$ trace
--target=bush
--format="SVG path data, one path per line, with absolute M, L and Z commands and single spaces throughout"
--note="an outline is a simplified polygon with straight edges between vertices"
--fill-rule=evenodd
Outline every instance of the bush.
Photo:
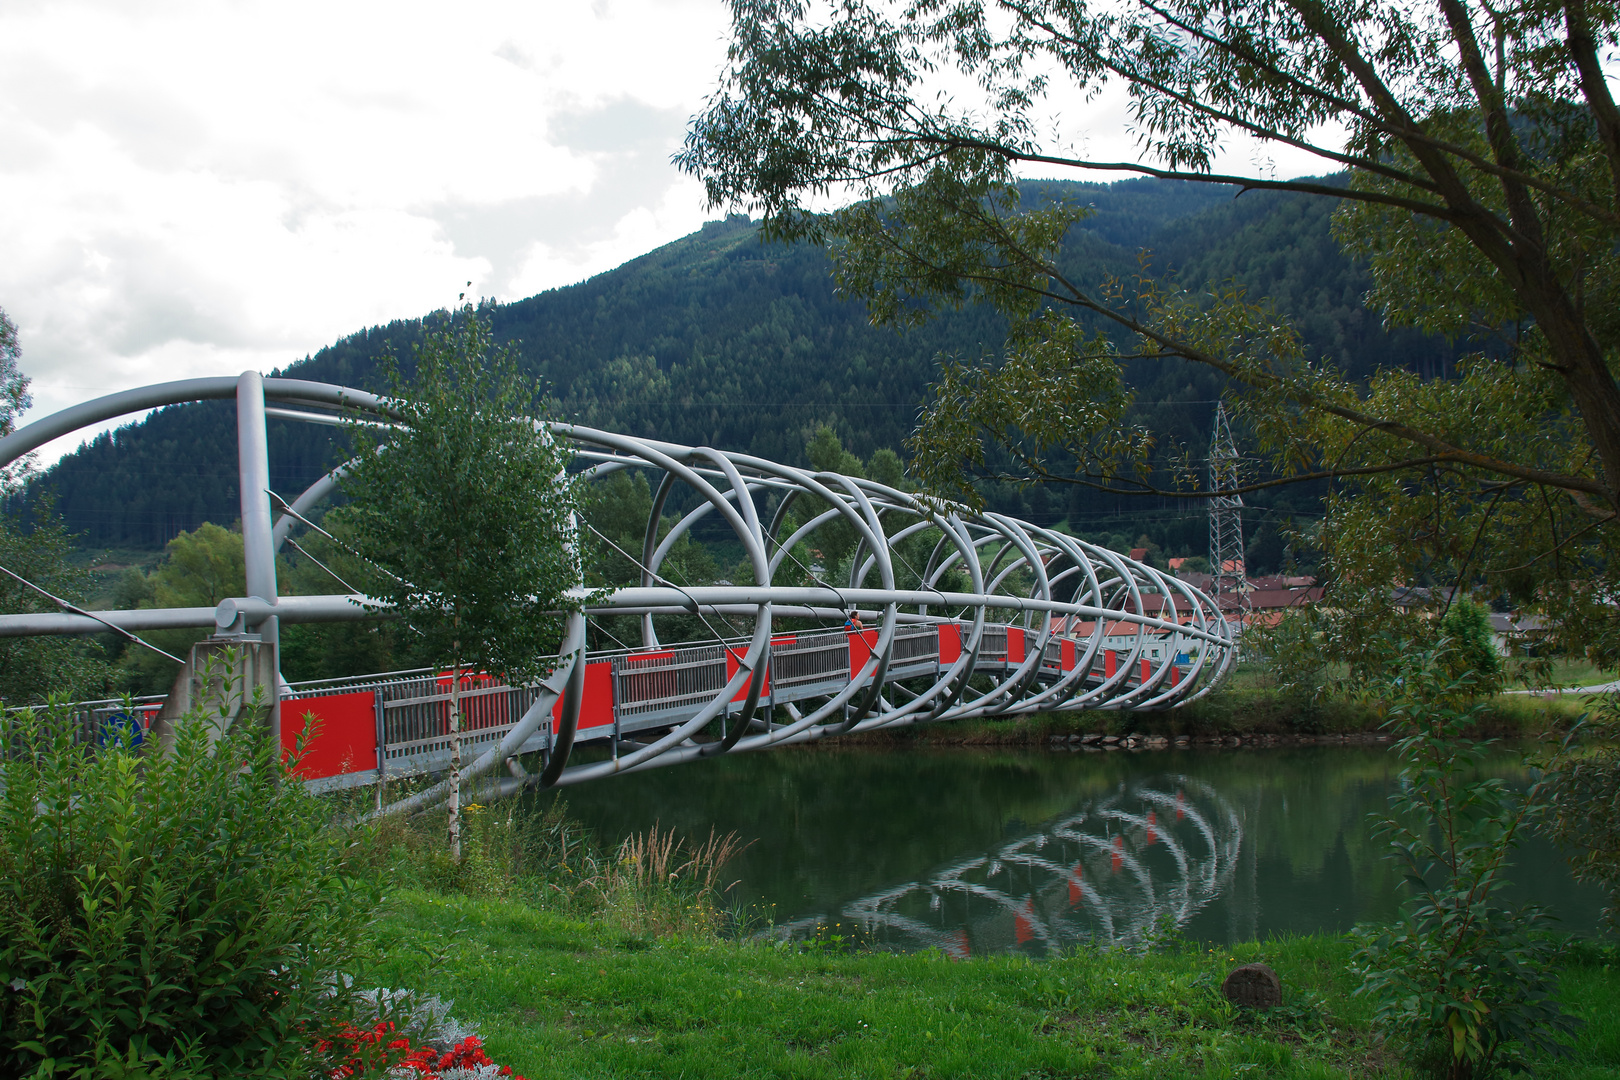
M 1610 932 L 1620 932 L 1620 697 L 1607 694 L 1597 713 L 1585 715 L 1565 736 L 1562 755 L 1550 765 L 1548 781 L 1550 814 L 1545 828 L 1554 841 L 1570 854 L 1575 879 L 1602 887 L 1609 901 L 1603 916 Z
M 1445 657 L 1446 670 L 1455 678 L 1471 671 L 1475 679 L 1476 692 L 1483 695 L 1494 694 L 1499 688 L 1502 672 L 1502 661 L 1497 649 L 1487 610 L 1464 597 L 1457 597 L 1440 622 L 1440 630 L 1451 646 Z
M 1449 649 L 1411 651 L 1390 679 L 1391 726 L 1401 737 L 1396 747 L 1403 763 L 1399 788 L 1390 797 L 1391 815 L 1376 822 L 1375 833 L 1386 839 L 1411 895 L 1396 926 L 1356 928 L 1363 944 L 1355 959 L 1365 978 L 1359 992 L 1376 1002 L 1375 1021 L 1411 1050 L 1420 1071 L 1457 1080 L 1470 1080 L 1500 1071 L 1524 1071 L 1532 1058 L 1559 1055 L 1578 1023 L 1558 1004 L 1559 947 L 1545 912 L 1533 906 L 1510 907 L 1501 902 L 1512 853 L 1546 806 L 1542 782 L 1517 792 L 1497 778 L 1480 776 L 1481 744 L 1462 735 L 1476 721 L 1479 706 L 1461 707 L 1476 691 L 1474 673 L 1448 674 L 1459 665 Z
M 306 1076 L 321 1070 L 312 1046 L 340 1030 L 353 1011 L 339 973 L 352 964 L 377 896 L 346 864 L 346 841 L 328 825 L 325 811 L 288 772 L 263 725 L 246 720 L 221 733 L 224 720 L 193 713 L 177 724 L 172 748 L 144 754 L 111 728 L 87 744 L 74 717 L 58 705 L 8 718 L 9 755 L 0 767 L 0 1075 L 96 1077 Z

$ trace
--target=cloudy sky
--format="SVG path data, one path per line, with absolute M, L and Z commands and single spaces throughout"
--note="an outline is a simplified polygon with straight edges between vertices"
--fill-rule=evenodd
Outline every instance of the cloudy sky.
M 714 85 L 724 60 L 728 12 L 720 0 L 474 0 L 457 4 L 254 0 L 6 0 L 0 20 L 0 304 L 18 324 L 37 417 L 101 394 L 154 381 L 280 367 L 366 326 L 447 306 L 468 280 L 476 295 L 511 300 L 584 279 L 693 230 L 708 216 L 698 185 L 668 164 L 688 120 Z M 1127 156 L 1123 111 L 1105 101 L 1088 107 L 1075 135 L 1094 152 L 1114 144 Z M 78 444 L 74 437 L 46 449 L 46 461 Z

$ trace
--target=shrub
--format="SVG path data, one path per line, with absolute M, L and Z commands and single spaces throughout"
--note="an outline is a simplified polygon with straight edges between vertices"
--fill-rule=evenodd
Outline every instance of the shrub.
M 1498 690 L 1502 672 L 1502 660 L 1497 650 L 1488 610 L 1464 597 L 1457 597 L 1440 622 L 1440 629 L 1451 648 L 1443 657 L 1448 671 L 1454 678 L 1470 671 L 1474 675 L 1476 691 L 1481 694 L 1493 694 Z
M 58 705 L 8 718 L 9 754 L 0 765 L 0 1076 L 309 1076 L 316 1041 L 338 1031 L 353 1009 L 337 973 L 351 965 L 377 896 L 346 864 L 346 845 L 317 801 L 290 777 L 263 724 L 245 720 L 222 732 L 224 720 L 194 713 L 177 724 L 172 748 L 142 754 L 111 727 L 97 745 L 80 740 L 76 719 Z
M 1550 814 L 1545 827 L 1551 838 L 1570 854 L 1575 879 L 1600 886 L 1607 895 L 1608 903 L 1603 916 L 1610 932 L 1620 932 L 1620 698 L 1608 694 L 1595 714 L 1584 715 L 1565 735 L 1561 757 L 1550 766 L 1548 781 Z
M 1457 659 L 1445 651 L 1411 653 L 1390 680 L 1391 726 L 1402 736 L 1396 746 L 1403 762 L 1399 789 L 1390 796 L 1391 816 L 1376 822 L 1376 832 L 1387 839 L 1412 894 L 1397 925 L 1356 929 L 1363 943 L 1355 959 L 1365 978 L 1359 992 L 1375 1000 L 1375 1021 L 1414 1051 L 1419 1067 L 1454 1080 L 1468 1080 L 1500 1070 L 1521 1071 L 1532 1055 L 1557 1055 L 1577 1024 L 1557 1003 L 1559 951 L 1546 914 L 1535 906 L 1509 907 L 1500 902 L 1512 852 L 1545 808 L 1543 783 L 1515 792 L 1498 778 L 1480 777 L 1481 744 L 1463 737 L 1480 706 L 1460 707 L 1476 690 L 1472 671 L 1452 678 Z

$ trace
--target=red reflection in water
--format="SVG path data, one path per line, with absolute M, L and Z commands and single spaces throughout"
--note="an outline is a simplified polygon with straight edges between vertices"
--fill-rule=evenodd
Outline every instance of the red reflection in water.
M 1082 871 L 1082 864 L 1077 863 L 1068 879 L 1068 888 L 1069 906 L 1076 906 L 1083 898 Z
M 1015 915 L 1015 939 L 1018 944 L 1026 943 L 1033 935 L 1033 900 L 1025 900 L 1024 906 Z
M 1122 867 L 1123 837 L 1117 835 L 1114 839 L 1113 848 L 1111 855 L 1111 867 L 1114 872 L 1118 872 Z
M 1156 813 L 1150 809 L 1147 816 L 1148 826 L 1146 836 L 1146 843 L 1150 845 L 1154 844 L 1156 840 Z
M 967 932 L 964 928 L 958 930 L 952 943 L 946 946 L 946 954 L 956 960 L 966 960 L 971 954 L 971 946 Z
M 1176 798 L 1177 803 L 1176 812 L 1176 819 L 1179 821 L 1183 819 L 1185 815 L 1184 807 L 1185 797 L 1183 792 L 1178 791 Z

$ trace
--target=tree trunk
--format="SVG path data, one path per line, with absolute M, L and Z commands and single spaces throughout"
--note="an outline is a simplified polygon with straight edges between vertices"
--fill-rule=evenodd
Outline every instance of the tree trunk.
M 449 726 L 451 752 L 450 781 L 448 808 L 448 842 L 452 864 L 459 864 L 461 860 L 461 839 L 460 790 L 462 763 L 460 733 L 460 669 L 458 661 L 452 668 L 452 687 Z
M 1620 388 L 1602 360 L 1600 352 L 1594 347 L 1581 365 L 1564 375 L 1571 397 L 1591 438 L 1599 462 L 1602 481 L 1609 494 L 1611 509 L 1620 509 Z
M 1521 295 L 1526 297 L 1526 305 L 1541 326 L 1566 387 L 1592 442 L 1603 486 L 1607 490 L 1612 509 L 1620 509 L 1620 388 L 1605 362 L 1602 349 L 1568 295 L 1562 289 L 1549 269 Z

